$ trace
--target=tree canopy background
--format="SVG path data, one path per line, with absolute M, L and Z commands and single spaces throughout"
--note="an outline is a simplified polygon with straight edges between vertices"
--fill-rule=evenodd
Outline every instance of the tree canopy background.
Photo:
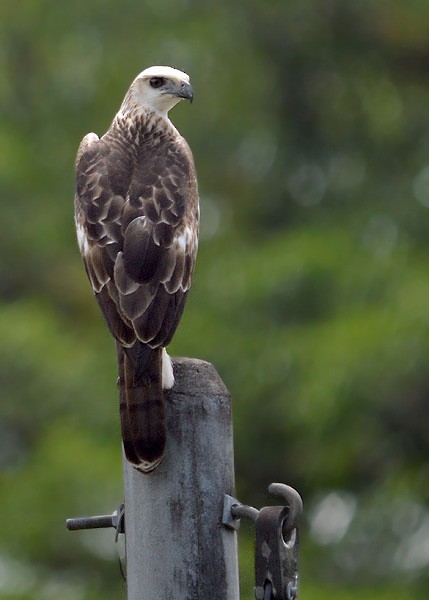
M 0 6 L 0 173 L 2 232 L 0 239 L 0 370 L 2 398 L 0 410 L 0 479 L 2 519 L 0 542 L 0 598 L 18 600 L 93 600 L 124 597 L 111 531 L 68 533 L 63 524 L 67 516 L 112 512 L 122 499 L 121 464 L 114 347 L 91 293 L 76 246 L 73 224 L 74 160 L 79 141 L 88 131 L 106 131 L 133 77 L 150 64 L 169 64 L 189 72 L 196 91 L 195 104 L 176 108 L 171 117 L 193 148 L 199 175 L 202 210 L 201 248 L 194 283 L 184 318 L 171 348 L 174 354 L 204 358 L 214 364 L 233 395 L 238 498 L 249 504 L 270 504 L 265 488 L 272 481 L 282 481 L 298 488 L 306 501 L 301 564 L 302 600 L 381 600 L 397 596 L 404 600 L 426 598 L 429 579 L 428 449 L 429 263 L 429 5 L 415 0 L 380 1 L 294 0 L 200 0 L 77 0 L 66 4 L 52 0 L 3 1 Z M 252 598 L 252 528 L 243 526 L 240 535 L 242 598 Z

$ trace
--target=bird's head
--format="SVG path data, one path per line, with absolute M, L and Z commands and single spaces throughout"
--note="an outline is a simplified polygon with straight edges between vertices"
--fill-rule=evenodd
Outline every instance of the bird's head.
M 187 74 L 171 67 L 165 66 L 153 66 L 146 69 L 138 75 L 132 84 L 130 90 L 133 100 L 139 105 L 143 107 L 147 107 L 161 114 L 166 115 L 181 99 L 186 99 L 192 102 L 193 98 L 193 89 L 191 85 Z

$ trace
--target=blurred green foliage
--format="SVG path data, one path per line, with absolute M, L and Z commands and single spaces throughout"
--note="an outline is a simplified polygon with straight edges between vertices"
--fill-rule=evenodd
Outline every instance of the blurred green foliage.
M 2 519 L 0 542 L 0 598 L 14 600 L 93 600 L 124 597 L 111 532 L 67 534 L 63 520 L 71 515 L 111 512 L 121 500 L 121 467 L 114 348 L 91 294 L 75 244 L 72 213 L 74 157 L 80 140 L 88 131 L 105 132 L 133 76 L 150 64 L 171 64 L 189 72 L 197 92 L 195 104 L 176 108 L 172 118 L 191 144 L 198 167 L 202 208 L 201 248 L 192 294 L 172 348 L 175 354 L 199 357 L 213 362 L 233 395 L 238 496 L 258 506 L 270 502 L 264 490 L 274 479 L 296 486 L 306 499 L 301 571 L 303 600 L 382 600 L 396 596 L 409 600 L 427 598 L 429 554 L 428 469 L 429 323 L 429 130 L 428 126 L 429 60 L 427 29 L 429 5 L 420 1 L 262 0 L 207 1 L 177 0 L 78 0 L 66 4 L 49 0 L 3 1 L 0 5 L 0 181 L 2 216 L 0 298 L 0 374 L 3 399 L 0 410 L 0 479 Z M 252 598 L 252 529 L 244 527 L 240 535 L 242 598 Z

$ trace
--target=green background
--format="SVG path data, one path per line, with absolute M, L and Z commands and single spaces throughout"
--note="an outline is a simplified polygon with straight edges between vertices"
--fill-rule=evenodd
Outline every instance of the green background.
M 271 503 L 265 491 L 271 481 L 283 481 L 299 489 L 305 500 L 300 572 L 302 600 L 414 600 L 427 598 L 429 575 L 428 449 L 429 343 L 429 4 L 416 0 L 345 1 L 337 0 L 148 0 L 2 1 L 0 5 L 0 309 L 0 515 L 0 599 L 5 600 L 89 600 L 126 598 L 115 556 L 112 531 L 68 533 L 64 527 L 65 517 L 113 512 L 123 496 L 114 345 L 93 300 L 76 245 L 73 224 L 74 157 L 81 138 L 89 131 L 105 132 L 134 76 L 150 64 L 171 64 L 189 73 L 196 91 L 195 103 L 176 108 L 171 117 L 192 146 L 199 174 L 202 214 L 200 253 L 190 299 L 171 353 L 206 359 L 214 364 L 233 395 L 237 489 L 241 501 L 258 506 Z M 241 598 L 252 598 L 252 529 L 246 523 L 240 532 Z

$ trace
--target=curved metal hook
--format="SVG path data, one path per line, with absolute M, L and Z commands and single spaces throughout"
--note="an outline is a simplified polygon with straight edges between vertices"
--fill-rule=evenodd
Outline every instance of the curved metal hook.
M 283 498 L 286 502 L 286 504 L 289 508 L 289 513 L 287 519 L 287 529 L 293 529 L 297 525 L 299 517 L 303 510 L 303 501 L 299 493 L 294 488 L 282 483 L 271 483 L 268 488 L 268 492 L 273 495 Z

